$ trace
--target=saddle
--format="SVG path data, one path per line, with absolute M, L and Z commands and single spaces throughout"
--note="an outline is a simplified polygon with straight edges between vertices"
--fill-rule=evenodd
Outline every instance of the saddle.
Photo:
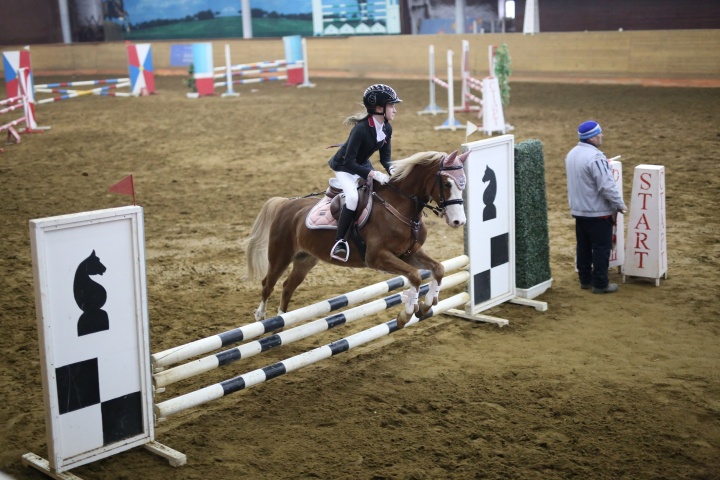
M 309 212 L 306 218 L 306 226 L 310 229 L 337 229 L 337 223 L 345 201 L 345 196 L 338 183 L 336 178 L 331 178 L 325 194 Z M 358 189 L 358 206 L 356 210 L 355 222 L 354 224 L 356 229 L 361 229 L 368 220 L 372 207 L 372 182 L 366 182 L 361 179 Z

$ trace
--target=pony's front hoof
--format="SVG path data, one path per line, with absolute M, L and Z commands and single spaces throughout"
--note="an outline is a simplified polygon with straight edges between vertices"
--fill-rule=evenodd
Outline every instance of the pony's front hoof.
M 399 314 L 397 318 L 397 321 L 398 329 L 403 329 L 407 324 L 410 320 L 412 318 L 413 314 L 409 314 L 404 310 L 402 310 Z
M 261 321 L 265 319 L 266 317 L 266 312 L 261 310 L 262 309 L 258 309 L 254 311 L 254 317 L 256 321 Z
M 436 304 L 436 302 L 432 304 L 425 304 L 424 302 L 420 302 L 416 314 L 418 318 L 422 318 L 423 317 L 431 310 L 432 306 Z

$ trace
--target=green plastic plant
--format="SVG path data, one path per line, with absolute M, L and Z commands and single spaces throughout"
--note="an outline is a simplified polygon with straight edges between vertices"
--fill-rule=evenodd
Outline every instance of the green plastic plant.
M 494 73 L 498 80 L 500 90 L 502 105 L 505 106 L 509 105 L 510 97 L 510 93 L 509 78 L 511 74 L 511 61 L 507 45 L 502 43 L 495 51 Z

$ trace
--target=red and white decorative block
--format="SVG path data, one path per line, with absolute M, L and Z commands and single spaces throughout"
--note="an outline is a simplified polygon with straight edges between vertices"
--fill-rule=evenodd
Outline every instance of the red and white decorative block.
M 621 213 L 617 213 L 613 230 L 613 249 L 611 250 L 609 267 L 612 268 L 616 267 L 621 268 L 625 260 L 624 223 L 624 215 Z M 622 195 L 623 190 L 622 169 L 622 164 L 619 160 L 621 156 L 618 156 L 608 160 L 618 190 Z
M 661 276 L 667 277 L 666 211 L 665 206 L 665 175 L 664 166 L 656 165 L 639 165 L 635 168 L 634 175 L 627 238 L 625 249 L 625 262 L 623 266 L 623 283 L 626 276 L 642 277 L 654 279 L 657 287 Z

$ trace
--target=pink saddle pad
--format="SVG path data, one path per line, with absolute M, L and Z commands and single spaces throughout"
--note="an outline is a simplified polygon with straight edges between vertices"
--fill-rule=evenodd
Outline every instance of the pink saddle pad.
M 337 229 L 337 222 L 333 217 L 331 213 L 330 206 L 333 199 L 325 194 L 310 211 L 306 217 L 306 226 L 310 229 Z M 366 222 L 371 210 L 371 202 L 368 203 L 355 223 L 361 228 Z

